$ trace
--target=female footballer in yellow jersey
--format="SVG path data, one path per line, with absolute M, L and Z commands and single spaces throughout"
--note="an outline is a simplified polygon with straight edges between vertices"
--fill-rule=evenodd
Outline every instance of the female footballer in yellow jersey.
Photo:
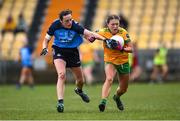
M 119 84 L 116 92 L 114 96 L 113 95 L 113 99 L 116 103 L 118 109 L 120 110 L 124 110 L 124 107 L 120 99 L 120 95 L 121 96 L 127 91 L 130 69 L 128 61 L 128 53 L 131 53 L 132 51 L 132 46 L 130 38 L 126 30 L 120 27 L 119 26 L 119 17 L 116 15 L 110 15 L 109 17 L 108 15 L 106 22 L 107 28 L 103 28 L 97 31 L 98 34 L 108 39 L 109 39 L 114 35 L 118 35 L 122 36 L 125 42 L 125 44 L 123 50 L 119 51 L 121 50 L 112 49 L 108 48 L 106 41 L 103 42 L 104 52 L 105 70 L 106 78 L 102 88 L 102 93 L 101 97 L 102 99 L 99 105 L 99 109 L 102 113 L 105 109 L 106 104 L 111 88 L 111 86 L 113 82 L 113 80 L 116 74 L 116 71 L 118 74 Z

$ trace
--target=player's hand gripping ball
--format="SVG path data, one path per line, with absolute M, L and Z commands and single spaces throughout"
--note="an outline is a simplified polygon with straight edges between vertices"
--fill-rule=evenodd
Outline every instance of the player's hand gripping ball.
M 116 40 L 110 39 L 106 39 L 105 42 L 106 42 L 106 46 L 111 49 L 116 49 L 117 45 L 117 44 Z
M 112 36 L 110 39 L 106 39 L 105 41 L 108 48 L 112 49 L 121 50 L 119 51 L 123 50 L 124 44 L 124 40 L 121 36 L 117 35 Z
M 116 41 L 116 45 L 115 49 L 119 50 L 123 50 L 124 45 L 124 41 L 123 37 L 122 37 L 118 35 L 115 35 L 111 37 L 111 39 Z

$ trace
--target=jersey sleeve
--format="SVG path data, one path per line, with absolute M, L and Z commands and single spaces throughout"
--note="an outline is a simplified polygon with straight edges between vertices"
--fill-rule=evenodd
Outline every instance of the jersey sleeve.
M 125 30 L 123 30 L 123 36 L 125 43 L 126 44 L 130 42 L 131 40 L 129 35 L 127 31 Z
M 84 28 L 78 23 L 79 22 L 73 21 L 72 25 L 72 29 L 78 33 L 78 34 L 82 34 L 83 36 L 84 32 Z
M 59 21 L 58 19 L 54 21 L 50 26 L 47 32 L 48 35 L 53 36 L 54 34 L 54 30 L 55 32 L 56 28 L 60 22 Z
M 96 30 L 96 34 L 97 33 L 105 38 L 109 39 L 113 36 L 112 35 L 109 31 L 108 28 L 101 28 L 103 29 Z
M 104 35 L 104 33 L 103 29 L 99 29 L 95 31 L 96 33 L 102 36 Z

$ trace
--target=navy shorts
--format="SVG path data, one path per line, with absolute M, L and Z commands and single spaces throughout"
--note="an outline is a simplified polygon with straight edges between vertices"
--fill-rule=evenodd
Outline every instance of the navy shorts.
M 53 49 L 53 53 L 52 51 L 53 55 L 53 60 L 58 59 L 63 59 L 66 63 L 66 67 L 80 67 L 81 65 L 81 63 L 78 49 L 76 48 L 61 48 L 54 45 L 52 47 Z
M 33 69 L 33 66 L 31 65 L 22 65 L 22 67 L 24 67 L 28 68 Z

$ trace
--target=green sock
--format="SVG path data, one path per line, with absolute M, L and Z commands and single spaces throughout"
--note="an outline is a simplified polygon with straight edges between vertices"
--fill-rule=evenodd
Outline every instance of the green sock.
M 102 104 L 106 104 L 107 100 L 108 99 L 102 99 L 101 102 Z

